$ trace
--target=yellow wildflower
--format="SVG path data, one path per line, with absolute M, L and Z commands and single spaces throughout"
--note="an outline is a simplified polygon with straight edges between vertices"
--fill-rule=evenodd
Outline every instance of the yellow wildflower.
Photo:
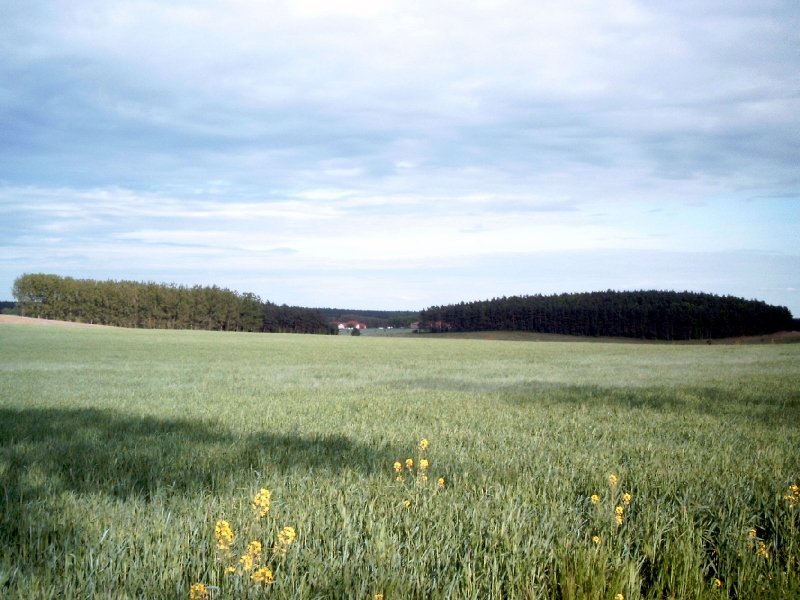
M 437 479 L 437 484 L 439 488 L 444 488 L 445 486 L 445 478 L 441 477 Z
M 396 478 L 396 481 L 399 482 L 403 482 L 404 480 L 402 475 L 398 475 Z
M 422 474 L 420 477 L 420 481 L 423 482 L 423 483 L 428 481 L 428 477 L 426 474 Z
M 405 464 L 406 468 L 410 470 L 413 469 L 414 463 L 413 459 L 412 458 L 408 458 L 407 460 L 406 458 Z
M 384 596 L 383 593 L 377 593 L 373 595 L 373 600 L 384 600 Z
M 269 585 L 274 583 L 274 578 L 272 570 L 268 567 L 261 567 L 253 572 L 251 576 L 251 580 L 255 583 L 265 585 Z
M 723 587 L 723 583 L 719 578 L 715 578 L 713 583 L 715 588 L 719 589 Z
M 622 496 L 622 501 L 623 505 L 627 506 L 631 503 L 632 499 L 632 495 L 629 493 L 624 493 Z
M 228 522 L 224 520 L 220 520 L 216 522 L 215 531 L 215 536 L 217 543 L 217 548 L 220 550 L 225 551 L 229 550 L 234 540 L 234 534 Z
M 258 514 L 260 519 L 266 517 L 270 509 L 271 496 L 271 492 L 265 488 L 261 488 L 259 492 L 254 497 L 252 501 L 252 507 Z
M 254 540 L 247 545 L 246 552 L 240 558 L 239 563 L 243 571 L 251 571 L 259 561 L 261 556 L 262 548 L 261 542 Z
M 754 539 L 757 537 L 757 533 L 756 528 L 750 528 L 748 532 L 748 537 L 752 539 Z
M 771 556 L 765 542 L 759 540 L 756 551 L 757 555 L 767 559 Z
M 797 484 L 793 484 L 789 486 L 789 494 L 785 495 L 784 497 L 789 503 L 790 508 L 794 508 L 800 501 L 800 488 Z
M 591 499 L 592 504 L 596 505 L 600 503 L 600 498 L 597 494 L 593 494 L 590 499 Z
M 595 545 L 600 545 L 602 540 L 601 540 L 600 536 L 596 535 L 595 534 L 592 538 L 592 540 Z
M 429 442 L 427 439 L 423 438 L 419 443 L 419 448 L 421 451 L 425 451 L 428 447 L 429 446 Z
M 624 600 L 624 595 L 620 593 L 619 593 L 615 595 L 614 600 Z
M 295 529 L 291 527 L 285 527 L 278 533 L 278 540 L 280 544 L 288 546 L 296 539 L 297 535 Z
M 618 515 L 622 515 L 624 512 L 624 508 L 622 505 L 618 505 L 615 509 L 615 514 Z
M 618 476 L 617 475 L 612 473 L 609 477 L 608 479 L 609 483 L 612 487 L 614 487 L 618 484 L 619 480 Z
M 617 525 L 622 525 L 623 523 L 623 516 L 621 515 L 616 515 L 615 517 L 615 521 Z
M 229 574 L 232 574 L 236 572 L 236 567 L 234 566 L 228 566 L 227 568 L 226 566 L 225 572 Z
M 400 473 L 402 470 L 402 465 L 399 461 L 395 461 L 393 465 L 394 471 L 398 473 Z
M 190 600 L 205 600 L 209 598 L 210 594 L 205 584 L 201 583 L 196 583 L 191 585 L 189 595 Z
M 250 571 L 254 569 L 255 563 L 254 557 L 251 554 L 247 553 L 242 555 L 239 561 L 240 566 L 243 571 Z
M 260 557 L 262 550 L 262 546 L 261 542 L 254 540 L 249 543 L 246 550 L 246 553 L 251 556 L 257 561 Z
M 407 499 L 403 501 L 403 504 L 406 509 L 409 509 L 412 505 L 412 504 L 411 500 Z
M 419 462 L 419 469 L 423 471 L 427 469 L 429 465 L 429 461 L 428 460 L 423 458 Z

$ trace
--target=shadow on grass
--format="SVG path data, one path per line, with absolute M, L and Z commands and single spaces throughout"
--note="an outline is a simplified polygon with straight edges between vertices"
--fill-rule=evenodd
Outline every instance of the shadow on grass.
M 345 466 L 368 473 L 386 468 L 399 452 L 387 446 L 360 444 L 340 435 L 321 436 L 262 432 L 242 437 L 203 421 L 157 419 L 150 417 L 139 418 L 110 411 L 91 409 L 64 410 L 52 409 L 5 410 L 0 410 L 0 474 L 0 487 L 7 498 L 31 498 L 58 490 L 67 490 L 83 493 L 104 493 L 117 497 L 138 496 L 146 499 L 156 492 L 183 491 L 195 489 L 214 490 L 234 473 L 267 468 L 281 473 L 314 470 L 340 470 Z
M 709 386 L 660 386 L 646 387 L 583 385 L 535 381 L 511 384 L 490 381 L 470 382 L 456 379 L 416 377 L 396 384 L 409 389 L 461 392 L 491 395 L 512 406 L 542 407 L 560 405 L 575 407 L 632 410 L 650 410 L 665 413 L 676 413 L 706 415 L 721 417 L 745 417 L 772 427 L 795 427 L 800 420 L 800 390 L 779 392 L 766 388 L 741 388 L 734 392 Z
M 538 403 L 545 404 L 564 404 L 574 406 L 612 408 L 628 410 L 648 410 L 664 413 L 696 414 L 721 418 L 736 417 L 744 418 L 774 427 L 793 427 L 800 417 L 800 391 L 788 393 L 773 393 L 769 390 L 756 390 L 742 389 L 735 392 L 712 387 L 695 386 L 677 387 L 621 387 L 539 383 L 508 389 L 505 393 L 508 402 L 518 405 Z
M 58 498 L 64 491 L 87 496 L 106 495 L 109 499 L 153 501 L 183 495 L 199 498 L 230 490 L 232 482 L 240 487 L 242 474 L 253 473 L 254 484 L 261 474 L 267 482 L 278 474 L 303 475 L 312 472 L 360 471 L 366 475 L 388 470 L 399 451 L 382 443 L 355 442 L 343 436 L 265 432 L 241 435 L 210 422 L 176 419 L 141 418 L 113 411 L 90 409 L 0 409 L 0 594 L 3 598 L 12 585 L 25 590 L 37 573 L 45 579 L 64 567 L 61 557 L 68 554 L 78 561 L 85 560 L 81 524 L 58 513 Z M 164 595 L 147 597 L 175 597 L 165 590 Z M 92 519 L 88 501 L 86 518 Z M 87 593 L 87 597 L 104 597 Z

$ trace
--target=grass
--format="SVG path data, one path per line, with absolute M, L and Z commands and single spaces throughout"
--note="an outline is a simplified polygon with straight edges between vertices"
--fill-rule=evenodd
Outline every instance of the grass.
M 397 337 L 304 336 L 106 329 L 67 329 L 1 325 L 0 330 L 0 598 L 188 598 L 191 584 L 202 581 L 216 598 L 446 598 L 636 599 L 643 598 L 784 598 L 800 596 L 800 508 L 785 498 L 800 476 L 800 347 L 796 344 L 725 346 L 546 342 Z M 262 540 L 276 583 L 259 588 L 245 575 L 224 573 L 251 540 Z M 213 529 L 220 518 L 229 521 L 237 536 L 230 553 L 217 550 Z M 272 491 L 271 511 L 263 521 L 255 518 L 249 502 L 261 487 Z M 282 526 L 296 527 L 298 537 L 283 557 L 269 552 Z M 428 481 L 420 484 L 418 441 L 430 439 Z M 417 463 L 398 483 L 392 463 L 408 458 Z M 614 511 L 626 491 L 633 497 L 617 526 Z

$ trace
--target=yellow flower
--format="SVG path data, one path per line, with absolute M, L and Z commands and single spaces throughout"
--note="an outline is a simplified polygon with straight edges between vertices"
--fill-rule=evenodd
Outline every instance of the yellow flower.
M 228 566 L 227 568 L 226 566 L 225 572 L 229 574 L 232 574 L 236 572 L 236 567 L 234 566 Z
M 624 493 L 622 496 L 622 501 L 623 505 L 627 506 L 631 503 L 632 499 L 632 495 L 629 493 Z
M 759 540 L 756 551 L 757 555 L 767 559 L 769 558 L 770 554 L 765 542 Z
M 623 519 L 622 515 L 616 515 L 615 517 L 615 521 L 617 525 L 622 525 L 623 523 Z
M 723 583 L 719 578 L 715 578 L 713 583 L 715 588 L 719 589 L 723 587 Z
M 262 543 L 254 540 L 247 545 L 246 552 L 240 558 L 239 563 L 243 571 L 251 571 L 253 569 L 260 559 L 262 550 Z
M 752 539 L 754 539 L 757 537 L 757 533 L 756 528 L 750 528 L 748 532 L 748 537 Z
M 800 488 L 797 484 L 793 484 L 789 486 L 789 494 L 784 496 L 784 497 L 789 503 L 790 508 L 794 508 L 800 501 Z
M 190 600 L 205 600 L 209 598 L 210 594 L 205 584 L 201 583 L 196 583 L 191 585 L 189 595 Z
M 622 505 L 618 505 L 615 509 L 615 514 L 619 516 L 623 515 L 624 511 L 624 507 Z
M 624 600 L 624 595 L 620 593 L 619 593 L 615 595 L 614 600 Z
M 425 451 L 428 447 L 429 446 L 429 442 L 427 439 L 423 438 L 419 443 L 419 448 L 421 451 Z
M 427 469 L 429 465 L 429 461 L 428 460 L 423 458 L 419 462 L 419 469 L 423 471 Z
M 230 549 L 234 539 L 234 534 L 228 522 L 224 520 L 220 520 L 216 522 L 215 531 L 215 536 L 217 543 L 217 547 L 219 550 L 226 551 Z
M 403 482 L 404 480 L 402 475 L 398 475 L 396 478 L 396 481 L 399 482 Z
M 600 545 L 602 540 L 601 540 L 600 536 L 596 535 L 595 534 L 592 538 L 592 540 L 595 545 Z
M 254 497 L 252 501 L 252 507 L 258 514 L 260 519 L 266 517 L 270 509 L 271 495 L 270 491 L 262 487 L 259 492 Z
M 280 544 L 288 546 L 296 539 L 297 535 L 295 529 L 291 527 L 285 527 L 278 533 L 278 540 Z
M 427 482 L 428 480 L 428 476 L 424 474 L 423 473 L 420 477 L 420 481 L 423 482 Z
M 251 554 L 247 553 L 242 555 L 239 561 L 240 566 L 243 571 L 252 571 L 255 565 L 254 557 Z
M 261 542 L 254 540 L 247 545 L 246 553 L 252 557 L 257 562 L 260 557 L 262 550 L 262 546 Z
M 395 461 L 393 465 L 395 472 L 400 473 L 402 470 L 402 465 L 399 461 Z
M 268 567 L 261 567 L 253 572 L 251 576 L 251 580 L 255 583 L 264 585 L 268 585 L 274 583 L 274 578 L 272 570 Z
M 612 487 L 614 487 L 618 484 L 619 480 L 618 476 L 615 474 L 611 474 L 608 479 L 609 483 Z
M 373 600 L 384 600 L 384 596 L 383 593 L 377 593 L 373 595 Z
M 600 503 L 600 498 L 597 494 L 593 494 L 591 497 L 591 500 L 592 504 L 596 505 Z
M 407 499 L 403 501 L 403 504 L 406 509 L 409 509 L 412 505 L 412 504 L 411 500 Z
M 407 460 L 406 458 L 405 464 L 406 468 L 410 470 L 413 469 L 414 463 L 413 459 L 412 458 L 408 458 Z
M 437 480 L 437 484 L 439 488 L 444 488 L 445 486 L 445 478 L 441 477 Z

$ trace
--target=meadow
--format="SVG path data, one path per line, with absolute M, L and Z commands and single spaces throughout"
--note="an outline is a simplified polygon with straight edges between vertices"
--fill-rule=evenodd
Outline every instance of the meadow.
M 158 598 L 569 599 L 800 598 L 800 348 L 800 344 L 718 345 L 634 344 L 447 339 L 420 335 L 392 338 L 41 327 L 0 324 L 0 598 Z

